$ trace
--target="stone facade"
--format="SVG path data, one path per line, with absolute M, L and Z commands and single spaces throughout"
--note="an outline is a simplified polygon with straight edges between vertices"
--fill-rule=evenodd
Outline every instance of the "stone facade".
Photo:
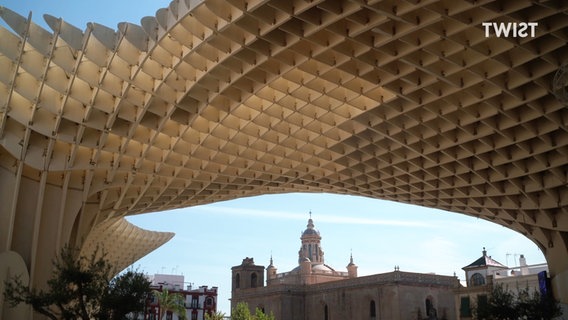
M 457 277 L 405 272 L 396 269 L 392 272 L 361 277 L 357 277 L 357 267 L 351 257 L 347 272 L 337 271 L 324 263 L 319 234 L 310 218 L 308 225 L 301 238 L 302 244 L 299 252 L 298 267 L 288 272 L 278 274 L 273 262 L 266 268 L 267 280 L 266 286 L 251 287 L 244 284 L 257 283 L 263 266 L 256 266 L 252 258 L 245 258 L 241 265 L 232 268 L 233 278 L 231 305 L 232 309 L 240 302 L 246 302 L 252 312 L 256 308 L 260 308 L 266 313 L 273 313 L 277 320 L 292 319 L 296 320 L 375 319 L 389 320 L 432 319 L 456 319 L 456 312 L 454 300 L 454 292 L 460 285 Z
M 249 289 L 241 289 L 233 290 L 231 302 L 233 308 L 238 302 L 247 302 L 252 311 L 257 307 L 268 313 L 272 312 L 278 320 L 290 319 L 307 320 L 325 319 L 329 320 L 338 319 L 381 319 L 385 320 L 422 319 L 429 318 L 428 313 L 433 314 L 434 309 L 438 319 L 456 319 L 456 313 L 454 303 L 454 290 L 460 286 L 457 277 L 405 272 L 397 270 L 393 272 L 310 285 L 294 284 L 278 284 Z
M 264 267 L 255 265 L 253 258 L 246 257 L 243 261 L 241 265 L 232 268 L 232 288 L 233 292 L 237 290 L 241 290 L 255 288 L 264 286 Z

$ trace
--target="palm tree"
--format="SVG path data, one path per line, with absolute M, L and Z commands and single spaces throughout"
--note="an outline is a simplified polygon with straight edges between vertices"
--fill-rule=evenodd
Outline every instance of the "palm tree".
M 218 311 L 218 312 L 211 314 L 205 314 L 205 320 L 221 320 L 225 319 L 225 313 Z
M 161 290 L 163 291 L 154 290 L 153 293 L 158 300 L 159 305 L 161 310 L 160 320 L 163 320 L 165 315 L 167 311 L 172 311 L 170 312 L 176 313 L 181 320 L 185 320 L 185 313 L 184 298 L 182 294 L 176 293 L 170 294 L 167 288 Z

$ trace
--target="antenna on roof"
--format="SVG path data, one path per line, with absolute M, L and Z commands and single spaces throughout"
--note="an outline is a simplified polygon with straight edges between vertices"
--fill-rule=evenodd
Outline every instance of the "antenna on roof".
M 513 256 L 514 258 L 513 262 L 515 265 L 517 260 L 517 256 L 519 256 L 519 254 L 517 253 L 506 253 L 506 265 L 509 266 L 508 264 L 508 260 L 509 256 Z

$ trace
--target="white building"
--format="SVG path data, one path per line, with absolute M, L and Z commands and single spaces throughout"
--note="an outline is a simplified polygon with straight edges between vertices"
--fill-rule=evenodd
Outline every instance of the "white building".
M 456 292 L 456 310 L 458 310 L 458 319 L 471 319 L 473 306 L 487 299 L 494 285 L 501 285 L 508 290 L 517 293 L 522 290 L 529 290 L 530 293 L 536 290 L 541 290 L 541 282 L 547 282 L 548 266 L 544 264 L 528 265 L 524 255 L 520 255 L 518 266 L 512 267 L 505 266 L 488 255 L 486 250 L 483 247 L 482 256 L 470 264 L 462 268 L 465 272 L 467 286 L 459 288 Z
M 185 284 L 183 275 L 156 274 L 150 278 L 152 282 L 151 286 L 153 290 L 161 291 L 167 289 L 170 294 L 181 294 L 184 298 L 184 305 L 186 313 L 185 319 L 190 320 L 205 320 L 205 314 L 214 314 L 217 310 L 217 297 L 218 287 L 207 288 L 209 286 L 200 286 L 194 289 L 191 284 Z M 179 320 L 178 315 L 167 310 L 164 318 L 160 319 L 162 312 L 159 302 L 153 295 L 148 301 L 143 320 Z

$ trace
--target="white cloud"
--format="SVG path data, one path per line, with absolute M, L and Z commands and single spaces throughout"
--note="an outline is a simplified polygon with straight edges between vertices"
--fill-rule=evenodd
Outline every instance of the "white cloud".
M 306 214 L 301 214 L 283 211 L 248 209 L 209 205 L 210 206 L 203 206 L 195 209 L 206 211 L 210 214 L 226 214 L 253 217 L 261 217 L 271 219 L 280 219 L 305 221 L 307 217 Z M 409 227 L 432 228 L 435 226 L 431 224 L 421 221 L 375 219 L 356 217 L 333 215 L 318 215 L 317 219 L 318 223 L 346 224 L 361 225 L 373 225 L 394 226 Z

